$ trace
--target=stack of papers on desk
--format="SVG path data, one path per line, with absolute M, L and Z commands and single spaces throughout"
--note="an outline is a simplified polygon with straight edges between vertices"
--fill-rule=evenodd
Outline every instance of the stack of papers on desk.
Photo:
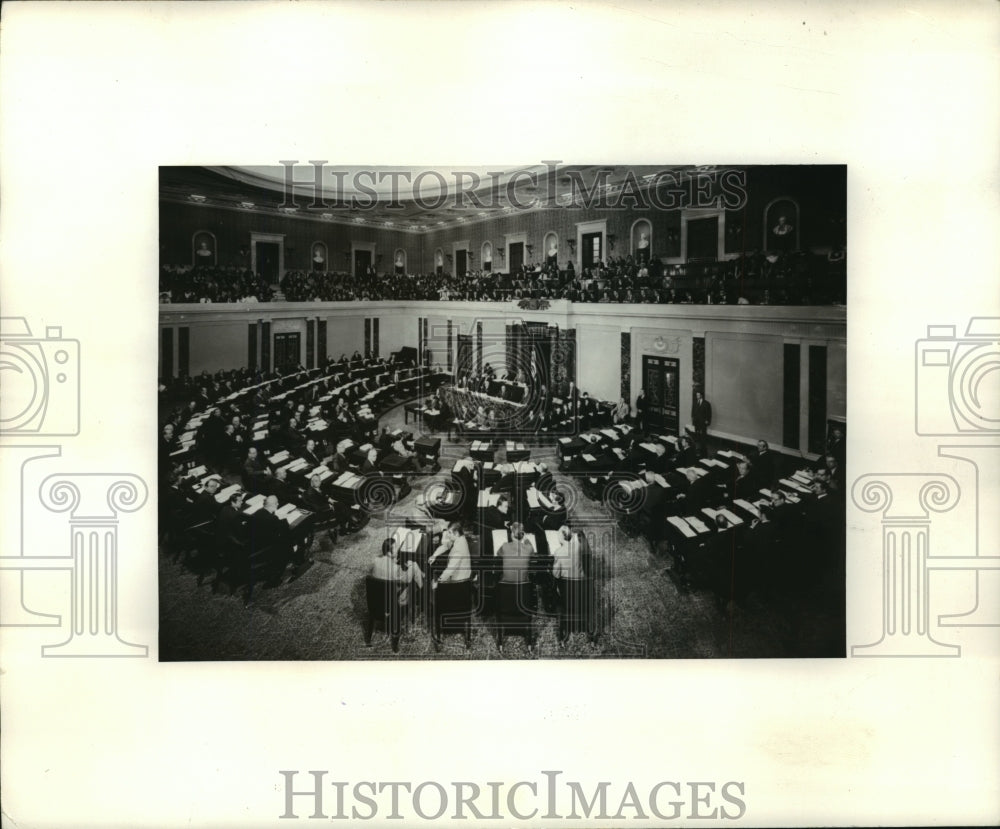
M 257 494 L 245 502 L 245 507 L 243 511 L 246 515 L 252 515 L 263 507 L 265 502 L 265 496 L 262 494 Z
M 739 516 L 726 508 L 724 508 L 719 510 L 720 515 L 721 514 L 729 520 L 732 525 L 740 525 L 744 523 L 743 519 Z
M 780 479 L 779 483 L 798 492 L 806 494 L 810 494 L 810 490 L 796 481 L 787 478 L 785 479 Z
M 234 484 L 219 491 L 215 496 L 218 503 L 225 503 L 233 493 L 241 490 L 241 486 L 238 484 Z
M 629 493 L 641 489 L 645 488 L 649 485 L 644 479 L 638 479 L 640 480 L 621 481 L 620 485 L 622 489 Z
M 756 518 L 760 518 L 761 513 L 755 505 L 743 499 L 736 499 L 733 503 L 748 512 Z
M 685 516 L 685 520 L 699 533 L 705 533 L 709 532 L 709 527 L 696 516 Z
M 667 519 L 670 524 L 676 528 L 687 538 L 693 538 L 696 534 L 686 522 L 677 516 L 671 516 Z

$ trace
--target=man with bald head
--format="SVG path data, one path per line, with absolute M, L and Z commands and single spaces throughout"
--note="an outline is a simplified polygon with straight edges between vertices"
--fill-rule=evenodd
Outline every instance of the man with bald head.
M 275 515 L 279 505 L 277 497 L 269 494 L 265 499 L 264 506 L 250 517 L 249 528 L 249 537 L 251 548 L 251 554 L 266 552 L 266 556 L 273 566 L 276 575 L 280 575 L 292 554 L 289 523 Z

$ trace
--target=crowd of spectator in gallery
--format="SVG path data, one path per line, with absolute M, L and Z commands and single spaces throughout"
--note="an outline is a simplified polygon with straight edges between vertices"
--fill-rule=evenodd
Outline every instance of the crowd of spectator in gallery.
M 163 265 L 160 270 L 159 283 L 160 303 L 239 303 L 268 302 L 273 299 L 274 291 L 264 278 L 256 275 L 248 268 L 233 266 L 177 266 Z
M 563 300 L 588 303 L 810 305 L 843 304 L 846 300 L 846 255 L 842 247 L 824 255 L 801 250 L 778 253 L 751 252 L 728 260 L 665 265 L 655 258 L 648 262 L 631 256 L 609 259 L 577 272 L 571 260 L 561 266 L 554 260 L 520 266 L 511 272 L 477 269 L 456 276 L 439 267 L 433 274 L 379 273 L 372 267 L 359 274 L 324 271 L 287 270 L 278 287 L 286 302 L 398 301 L 407 300 L 503 302 L 527 299 Z M 276 298 L 272 288 L 248 269 L 233 267 L 164 267 L 160 270 L 160 302 L 266 302 Z

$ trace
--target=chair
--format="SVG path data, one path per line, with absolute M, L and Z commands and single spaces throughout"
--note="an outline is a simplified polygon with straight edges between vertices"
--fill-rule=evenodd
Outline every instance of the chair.
M 533 624 L 534 611 L 536 606 L 534 585 L 528 582 L 512 583 L 500 581 L 496 586 L 496 638 L 498 649 L 503 653 L 504 642 L 507 634 L 522 635 L 530 653 L 534 652 L 535 636 Z
M 265 546 L 251 551 L 247 557 L 246 563 L 244 600 L 247 605 L 251 603 L 255 586 L 260 583 L 269 586 L 275 586 L 279 583 L 287 565 L 287 560 L 278 549 L 272 546 Z
M 187 532 L 187 536 L 193 555 L 187 555 L 182 562 L 198 576 L 197 585 L 201 586 L 206 575 L 214 570 L 218 573 L 223 561 L 221 550 L 212 521 L 205 521 L 190 528 Z
M 599 634 L 598 613 L 598 599 L 593 578 L 587 577 L 578 579 L 562 578 L 555 578 L 555 586 L 558 597 L 558 622 L 557 640 L 560 646 L 564 646 L 571 633 L 582 632 L 586 633 L 589 642 L 596 643 Z
M 441 645 L 442 634 L 459 632 L 463 634 L 466 649 L 470 648 L 472 620 L 476 606 L 472 580 L 456 582 L 439 582 L 433 593 L 432 618 L 432 636 L 435 650 L 439 652 Z
M 400 587 L 397 583 L 381 579 L 368 575 L 365 579 L 367 614 L 364 631 L 364 641 L 366 646 L 370 646 L 374 627 L 381 626 L 390 638 L 393 653 L 398 652 L 402 617 L 402 613 L 398 601 L 398 592 Z

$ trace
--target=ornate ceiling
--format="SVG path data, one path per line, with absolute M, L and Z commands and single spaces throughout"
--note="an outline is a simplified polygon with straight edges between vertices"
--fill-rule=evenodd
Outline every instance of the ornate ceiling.
M 199 204 L 269 214 L 283 214 L 296 219 L 365 225 L 420 234 L 547 206 L 583 206 L 586 201 L 614 200 L 629 191 L 645 190 L 658 173 L 696 170 L 710 172 L 718 168 L 670 165 L 650 166 L 579 165 L 566 166 L 553 162 L 524 166 L 511 165 L 425 166 L 358 166 L 289 161 L 271 166 L 160 167 L 160 198 L 167 201 Z

